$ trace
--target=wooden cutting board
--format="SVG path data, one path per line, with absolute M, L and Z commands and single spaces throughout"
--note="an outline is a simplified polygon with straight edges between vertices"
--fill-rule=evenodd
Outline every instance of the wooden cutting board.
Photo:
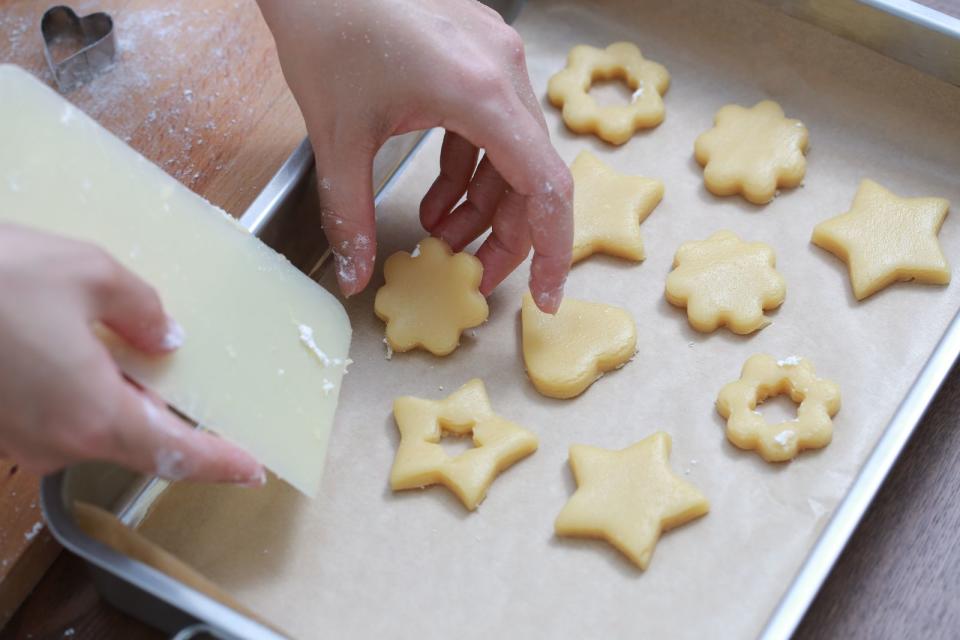
M 219 0 L 106 0 L 76 2 L 77 11 L 107 11 L 114 19 L 119 54 L 113 67 L 88 85 L 66 95 L 75 104 L 187 186 L 236 216 L 242 213 L 305 134 L 302 118 L 281 74 L 272 39 L 253 1 Z M 38 505 L 38 478 L 0 460 L 0 628 L 54 560 L 60 549 L 46 531 Z M 0 0 L 0 63 L 17 63 L 53 86 L 52 76 L 45 66 L 39 25 L 43 11 L 53 4 L 28 0 Z

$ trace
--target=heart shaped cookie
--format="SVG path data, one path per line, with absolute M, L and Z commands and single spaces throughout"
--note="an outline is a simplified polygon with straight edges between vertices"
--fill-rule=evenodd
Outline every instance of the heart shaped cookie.
M 625 310 L 614 306 L 565 298 L 556 315 L 545 314 L 538 309 L 529 293 L 523 297 L 521 316 L 523 355 L 528 374 L 536 389 L 545 396 L 561 399 L 572 398 L 582 393 L 605 372 L 622 366 L 632 358 L 636 351 L 636 328 L 632 316 Z

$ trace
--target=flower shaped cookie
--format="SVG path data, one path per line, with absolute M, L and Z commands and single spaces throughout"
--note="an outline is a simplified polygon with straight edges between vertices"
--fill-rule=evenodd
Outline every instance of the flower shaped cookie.
M 617 42 L 603 49 L 582 45 L 575 46 L 569 53 L 566 67 L 551 78 L 548 85 L 548 98 L 555 107 L 562 108 L 562 117 L 568 128 L 575 133 L 593 133 L 609 143 L 620 145 L 630 139 L 637 129 L 653 127 L 661 123 L 664 117 L 663 95 L 669 86 L 670 75 L 662 65 L 645 59 L 636 45 L 626 42 Z M 634 94 L 630 104 L 625 106 L 600 106 L 588 92 L 594 81 L 622 79 Z
M 744 242 L 730 231 L 719 231 L 704 241 L 689 242 L 682 245 L 675 255 L 674 269 L 667 278 L 666 297 L 671 304 L 686 308 L 690 324 L 698 331 L 711 332 L 724 324 L 737 334 L 749 334 L 769 324 L 769 320 L 764 316 L 764 310 L 778 307 L 784 302 L 786 287 L 783 279 L 775 269 L 775 257 L 772 248 L 765 244 Z
M 805 174 L 806 164 L 804 153 L 808 144 L 808 131 L 800 121 L 786 118 L 780 104 L 766 99 L 750 108 L 733 105 L 723 106 L 716 115 L 714 128 L 700 135 L 695 142 L 695 158 L 704 168 L 704 179 L 707 189 L 716 195 L 725 196 L 740 193 L 753 204 L 764 204 L 773 199 L 779 187 L 794 187 L 800 184 Z
M 949 284 L 951 275 L 949 266 L 940 246 L 938 233 L 948 211 L 949 203 L 946 199 L 929 197 L 913 198 L 901 198 L 872 180 L 862 180 L 850 211 L 820 223 L 814 229 L 812 242 L 836 255 L 848 263 L 850 277 L 855 297 L 861 300 L 897 281 L 914 281 L 932 284 Z
M 483 382 L 479 379 L 473 379 L 444 400 L 434 401 L 407 396 L 394 401 L 394 415 L 401 437 L 390 477 L 391 486 L 394 491 L 417 488 L 440 483 L 452 490 L 469 510 L 474 510 L 484 498 L 487 490 L 497 474 L 537 450 L 538 442 L 534 434 L 496 415 L 492 410 Z M 472 435 L 475 447 L 453 457 L 449 456 L 440 444 L 444 431 L 460 436 Z
M 739 380 L 728 384 L 721 390 L 716 403 L 718 412 L 727 419 L 726 436 L 733 444 L 742 449 L 755 449 L 768 462 L 792 460 L 802 449 L 821 448 L 829 444 L 832 438 L 832 418 L 840 409 L 840 395 L 838 386 L 831 381 L 818 378 L 811 363 L 805 359 L 794 356 L 778 361 L 767 354 L 757 354 L 748 359 L 744 366 Z M 768 398 L 786 393 L 798 406 L 795 420 L 770 425 L 755 408 Z
M 482 265 L 476 257 L 466 253 L 454 254 L 444 241 L 431 237 L 423 240 L 419 246 L 419 256 L 400 251 L 390 256 L 384 266 L 385 283 L 377 292 L 374 305 L 377 316 L 386 323 L 386 338 L 393 351 L 401 352 L 421 347 L 436 355 L 447 355 L 457 348 L 462 331 L 482 324 L 488 318 L 488 308 L 485 298 L 479 291 L 482 274 Z

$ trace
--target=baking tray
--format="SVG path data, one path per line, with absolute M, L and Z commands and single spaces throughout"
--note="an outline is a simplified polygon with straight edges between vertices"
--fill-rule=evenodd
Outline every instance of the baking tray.
M 241 637 L 274 637 L 268 629 L 237 626 L 246 621 L 214 607 L 201 596 L 136 563 L 109 553 L 107 549 L 84 537 L 70 522 L 63 504 L 78 498 L 113 509 L 134 525 L 165 486 L 155 480 L 134 477 L 105 465 L 87 465 L 44 479 L 42 500 L 53 532 L 64 544 L 91 562 L 105 595 L 115 603 L 171 632 L 184 626 L 186 622 L 199 620 L 214 624 L 223 635 Z M 763 631 L 764 638 L 788 638 L 803 614 L 955 360 L 960 352 L 960 320 L 954 317 L 842 500 Z M 856 40 L 956 84 L 960 33 L 957 20 L 919 10 L 912 2 L 828 3 L 771 1 L 767 3 L 843 35 L 856 35 Z M 301 146 L 245 215 L 242 222 L 282 251 L 301 269 L 310 273 L 324 255 L 317 247 L 295 248 L 294 242 L 317 221 L 309 203 L 303 204 L 313 191 L 309 184 L 312 160 L 307 147 Z M 924 34 L 921 40 L 947 35 L 946 44 L 919 60 L 908 60 L 909 45 L 904 53 L 902 37 L 887 37 L 892 49 L 884 50 L 884 38 L 877 39 L 875 28 L 865 34 L 857 31 L 857 25 L 877 24 L 877 10 L 884 14 L 878 19 L 896 34 Z M 182 614 L 180 619 L 158 611 L 172 604 Z M 845 5 L 847 22 L 839 21 L 832 8 Z M 150 596 L 134 601 L 122 595 L 138 590 Z M 928 50 L 916 40 L 914 50 Z M 866 13 L 857 14 L 857 7 L 862 7 Z

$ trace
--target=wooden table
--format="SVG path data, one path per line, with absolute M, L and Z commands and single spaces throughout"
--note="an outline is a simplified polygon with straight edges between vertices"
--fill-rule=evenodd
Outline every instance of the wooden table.
M 122 52 L 117 67 L 92 85 L 69 95 L 74 102 L 184 183 L 236 216 L 243 211 L 304 134 L 303 122 L 281 76 L 271 39 L 252 1 L 218 0 L 154 2 L 150 0 L 106 0 L 95 5 L 115 16 Z M 960 522 L 960 366 L 953 371 L 802 623 L 797 637 L 960 638 L 960 546 L 956 543 Z M 4 619 L 4 607 L 20 600 L 50 567 L 30 596 L 0 634 L 0 639 L 67 637 L 104 640 L 163 637 L 101 602 L 79 559 L 59 550 L 43 527 L 37 505 L 36 478 L 0 462 L 0 580 L 11 586 L 6 595 L 0 588 L 0 626 Z M 29 0 L 0 0 L 0 61 L 17 63 L 49 80 L 34 30 L 44 4 Z M 960 17 L 960 0 L 931 0 L 927 3 Z

